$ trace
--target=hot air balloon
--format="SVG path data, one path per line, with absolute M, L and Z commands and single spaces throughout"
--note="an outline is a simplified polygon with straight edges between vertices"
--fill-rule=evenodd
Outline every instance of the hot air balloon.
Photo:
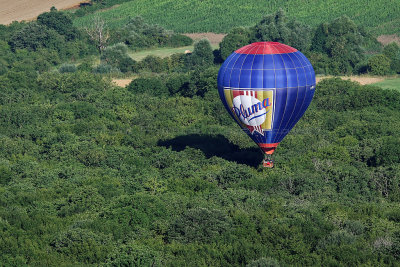
M 301 52 L 290 46 L 276 42 L 256 42 L 238 49 L 227 58 L 219 70 L 218 79 L 218 89 L 220 97 L 226 109 L 233 118 L 266 155 L 263 162 L 264 167 L 273 167 L 274 163 L 271 157 L 278 145 L 300 119 L 308 107 L 314 95 L 316 82 L 313 68 L 309 61 Z

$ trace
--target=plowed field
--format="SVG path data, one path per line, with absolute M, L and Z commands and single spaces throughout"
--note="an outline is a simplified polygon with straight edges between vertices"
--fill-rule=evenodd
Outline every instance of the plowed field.
M 86 1 L 72 0 L 0 0 L 0 24 L 8 24 L 14 21 L 31 20 L 36 18 L 40 14 L 44 12 L 49 11 L 52 6 L 56 7 L 58 9 L 64 9 L 71 8 L 75 6 L 78 6 L 80 2 L 84 2 Z

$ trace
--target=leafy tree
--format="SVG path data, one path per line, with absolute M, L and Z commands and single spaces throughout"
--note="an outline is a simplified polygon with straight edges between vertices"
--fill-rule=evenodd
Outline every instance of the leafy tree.
M 359 27 L 351 20 L 347 17 L 343 16 L 329 23 L 324 23 L 319 26 L 318 27 L 314 35 L 311 47 L 312 51 L 325 53 L 333 60 L 329 63 L 335 67 L 330 67 L 330 72 L 334 74 L 345 73 L 351 73 L 356 65 L 363 59 L 363 52 L 361 45 L 363 37 L 360 33 Z
M 165 60 L 164 64 L 165 64 L 169 72 L 181 72 L 186 69 L 185 68 L 186 55 L 183 53 L 178 53 L 171 55 L 171 56 L 164 59 Z
M 371 57 L 368 61 L 368 66 L 371 73 L 375 75 L 386 75 L 390 73 L 391 71 L 390 67 L 391 63 L 391 60 L 383 54 L 379 54 Z
M 0 184 L 2 185 L 6 185 L 10 180 L 11 182 L 12 177 L 12 173 L 9 166 L 9 163 L 5 162 L 1 162 L 0 165 Z
M 210 67 L 202 71 L 198 70 L 193 72 L 191 76 L 191 87 L 197 88 L 195 94 L 203 97 L 209 92 L 216 92 L 217 90 L 217 80 L 218 72 L 219 68 L 211 67 Z
M 193 44 L 193 40 L 189 37 L 185 35 L 179 34 L 172 34 L 168 39 L 167 41 L 167 45 L 173 47 L 188 46 Z
M 400 73 L 400 47 L 394 42 L 392 42 L 384 47 L 383 52 L 383 53 L 390 61 L 390 66 L 393 72 L 394 71 L 396 73 Z
M 64 36 L 67 41 L 73 40 L 77 38 L 79 33 L 78 29 L 74 26 L 72 21 L 66 14 L 62 12 L 58 12 L 58 11 L 54 9 L 53 11 L 43 13 L 38 16 L 37 19 L 38 24 L 46 26 L 49 28 L 53 29 L 59 34 L 63 36 Z
M 310 33 L 311 31 L 310 27 L 295 20 L 288 20 L 283 10 L 279 9 L 276 13 L 270 14 L 261 19 L 255 26 L 248 28 L 240 27 L 232 29 L 224 38 L 220 45 L 220 52 L 222 59 L 226 59 L 233 51 L 245 45 L 255 42 L 271 41 L 284 43 L 304 52 L 308 50 L 310 46 L 311 37 Z
M 127 53 L 127 48 L 125 44 L 120 43 L 115 45 L 105 48 L 101 56 L 101 60 L 105 62 L 106 64 L 118 66 L 122 58 L 128 56 Z
M 60 35 L 54 30 L 47 27 L 34 22 L 27 25 L 19 31 L 15 32 L 12 36 L 9 44 L 13 52 L 17 49 L 23 49 L 25 48 L 31 51 L 35 51 L 41 48 L 45 48 L 58 51 L 61 51 L 64 45 L 64 38 Z
M 399 54 L 400 50 L 400 48 L 397 43 L 393 42 L 384 47 L 383 52 L 383 53 L 387 58 L 392 60 L 396 58 Z
M 169 75 L 169 76 L 166 82 L 166 87 L 168 88 L 170 95 L 175 95 L 179 93 L 180 91 L 185 90 L 184 88 L 189 86 L 190 80 L 190 76 L 187 74 L 174 73 L 174 74 Z
M 121 30 L 117 31 L 113 37 L 114 41 L 122 41 L 132 48 L 139 48 L 148 47 L 166 44 L 168 37 L 169 33 L 163 28 L 157 25 L 153 25 L 146 23 L 142 17 L 137 16 L 137 17 L 131 19 Z
M 242 27 L 238 28 L 233 29 L 225 36 L 220 44 L 220 53 L 223 60 L 224 60 L 233 52 L 241 47 L 251 43 L 250 39 L 251 33 L 250 29 Z
M 140 62 L 140 66 L 142 69 L 149 70 L 149 71 L 159 73 L 167 70 L 165 64 L 165 62 L 159 57 L 151 55 L 148 55 Z
M 105 204 L 104 203 L 104 198 L 99 194 L 97 189 L 90 186 L 85 186 L 78 189 L 70 194 L 65 201 L 65 203 L 61 204 L 60 207 L 59 216 L 66 216 L 77 213 L 83 212 L 88 210 L 92 210 L 96 211 L 100 209 L 101 205 Z
M 310 43 L 310 27 L 293 20 L 288 22 L 285 14 L 283 10 L 279 9 L 275 14 L 271 14 L 264 17 L 260 22 L 255 25 L 253 29 L 254 35 L 254 41 L 271 41 L 284 43 L 288 45 L 292 46 L 301 51 L 305 51 L 308 50 Z
M 325 45 L 327 37 L 329 33 L 329 24 L 327 23 L 321 23 L 316 29 L 312 40 L 310 49 L 315 52 L 322 53 L 326 53 L 326 49 Z
M 137 69 L 137 64 L 127 53 L 127 48 L 125 44 L 120 43 L 106 48 L 103 51 L 102 56 L 101 54 L 101 59 L 104 65 L 104 63 L 113 67 L 118 68 L 123 72 L 135 72 Z
M 145 266 L 161 266 L 160 261 L 160 255 L 146 246 L 138 244 L 135 242 L 130 242 L 127 244 L 123 244 L 115 248 L 109 255 L 104 266 L 138 266 L 136 267 Z
M 213 51 L 209 41 L 207 39 L 203 39 L 195 43 L 193 52 L 188 58 L 187 66 L 190 68 L 205 68 L 210 66 L 213 64 L 214 58 Z
M 188 210 L 172 224 L 168 232 L 168 241 L 176 240 L 180 242 L 186 243 L 195 242 L 204 242 L 208 243 L 213 241 L 213 239 L 218 237 L 226 231 L 228 230 L 230 223 L 229 219 L 222 211 L 218 210 L 212 210 L 204 208 L 195 208 Z
M 78 261 L 86 263 L 92 263 L 101 262 L 105 260 L 108 253 L 111 247 L 110 237 L 103 234 L 96 234 L 89 230 L 78 228 L 74 228 L 61 233 L 50 244 L 53 249 L 59 253 L 65 256 L 70 256 L 70 255 Z
M 163 81 L 159 78 L 155 77 L 150 77 L 152 78 L 139 78 L 135 79 L 128 85 L 127 89 L 132 92 L 136 94 L 141 93 L 146 93 L 150 95 L 160 96 L 164 96 L 168 95 L 168 90 L 165 85 Z
M 386 165 L 394 164 L 398 164 L 400 161 L 400 139 L 395 137 L 390 136 L 383 138 L 383 143 L 376 153 L 375 160 L 377 165 L 388 164 Z

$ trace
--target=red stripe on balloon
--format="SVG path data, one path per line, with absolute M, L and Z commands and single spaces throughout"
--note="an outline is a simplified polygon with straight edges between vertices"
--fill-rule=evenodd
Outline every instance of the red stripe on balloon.
M 279 54 L 292 53 L 298 51 L 298 50 L 294 48 L 284 44 L 282 44 L 278 42 L 257 42 L 250 44 L 239 49 L 235 51 L 236 53 L 243 54 Z
M 265 143 L 257 143 L 257 144 L 265 154 L 267 154 L 272 155 L 274 152 L 276 148 L 279 144 L 280 143 L 263 144 Z

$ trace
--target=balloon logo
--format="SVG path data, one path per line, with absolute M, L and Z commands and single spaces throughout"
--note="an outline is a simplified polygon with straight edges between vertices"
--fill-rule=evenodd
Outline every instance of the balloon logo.
M 263 163 L 265 167 L 273 167 L 271 156 L 279 144 L 304 114 L 314 95 L 316 82 L 314 70 L 307 58 L 299 51 L 292 47 L 276 42 L 256 42 L 238 49 L 227 58 L 219 70 L 218 79 L 218 89 L 221 100 L 231 116 L 260 148 L 266 155 Z

